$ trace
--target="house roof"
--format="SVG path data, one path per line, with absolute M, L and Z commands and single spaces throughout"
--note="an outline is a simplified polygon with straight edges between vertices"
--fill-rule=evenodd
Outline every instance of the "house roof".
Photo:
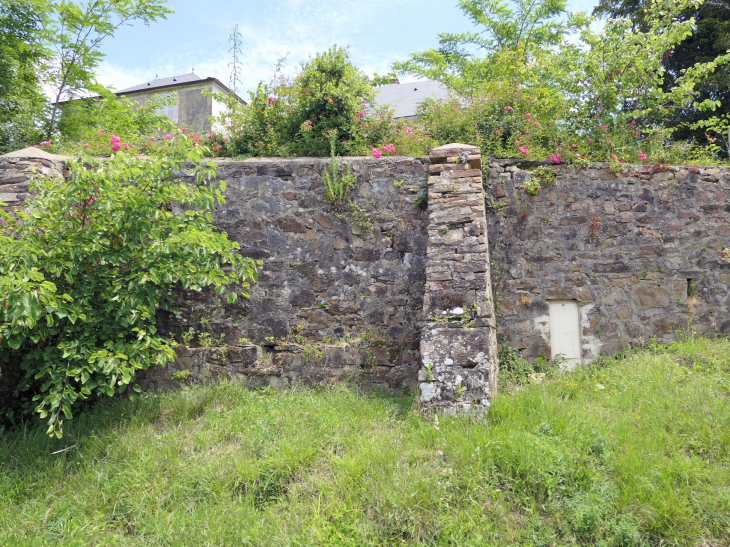
M 412 118 L 417 116 L 417 109 L 420 103 L 430 98 L 435 100 L 448 98 L 448 90 L 439 82 L 433 81 L 421 81 L 412 83 L 387 85 L 377 88 L 375 100 L 376 104 L 381 105 L 389 104 L 394 110 L 394 118 Z
M 114 92 L 117 96 L 171 88 L 198 83 L 206 83 L 211 82 L 215 83 L 227 93 L 234 95 L 243 105 L 247 104 L 241 97 L 234 93 L 226 86 L 216 78 L 212 77 L 203 78 L 191 72 L 190 74 L 163 78 L 140 84 L 118 91 Z
M 206 80 L 193 73 L 185 74 L 185 75 L 162 78 L 140 84 L 121 90 L 114 92 L 117 94 L 124 94 L 145 91 L 173 85 L 179 85 L 205 81 Z
M 166 89 L 198 83 L 206 83 L 211 82 L 215 83 L 227 93 L 232 94 L 243 105 L 248 104 L 240 96 L 234 93 L 226 86 L 216 78 L 212 77 L 202 78 L 193 73 L 184 75 L 158 79 L 140 84 L 118 91 L 114 91 L 115 95 L 120 96 L 137 93 L 143 93 L 148 91 Z M 69 100 L 63 100 L 53 104 L 64 105 L 70 102 Z M 88 99 L 95 99 L 99 97 L 98 95 L 87 97 L 84 98 Z

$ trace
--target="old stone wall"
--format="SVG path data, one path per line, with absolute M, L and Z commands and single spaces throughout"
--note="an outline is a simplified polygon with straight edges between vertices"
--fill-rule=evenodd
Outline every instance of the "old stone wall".
M 33 176 L 37 174 L 44 176 L 53 175 L 62 178 L 65 166 L 62 158 L 56 159 L 47 159 L 42 156 L 54 157 L 51 155 L 38 152 L 38 157 L 28 157 L 0 156 L 0 202 L 7 204 L 3 209 L 10 212 L 23 207 L 24 203 L 30 195 L 29 187 Z
M 226 204 L 216 210 L 214 223 L 240 244 L 243 255 L 263 261 L 258 282 L 250 289 L 250 297 L 230 306 L 208 294 L 186 293 L 180 295 L 181 315 L 160 317 L 163 329 L 181 339 L 184 332 L 194 332 L 191 344 L 207 343 L 233 345 L 224 368 L 231 374 L 260 382 L 262 377 L 276 383 L 339 381 L 349 377 L 394 389 L 415 388 L 420 360 L 419 346 L 424 292 L 428 215 L 414 204 L 427 178 L 428 158 L 389 157 L 375 158 L 344 158 L 358 179 L 348 203 L 336 207 L 325 200 L 321 174 L 328 162 L 321 159 L 219 161 L 219 178 L 227 183 Z M 166 371 L 151 371 L 147 377 L 165 380 L 188 366 L 185 355 Z M 241 354 L 251 343 L 263 345 L 262 354 L 252 361 Z
M 180 292 L 180 315 L 160 315 L 160 328 L 184 342 L 173 365 L 148 371 L 141 380 L 149 386 L 166 386 L 184 378 L 205 379 L 227 374 L 251 385 L 336 382 L 349 379 L 394 390 L 419 388 L 423 408 L 475 411 L 488 407 L 497 372 L 495 332 L 529 358 L 553 355 L 550 308 L 556 303 L 574 303 L 582 362 L 654 339 L 667 343 L 684 330 L 709 334 L 730 332 L 730 168 L 629 165 L 618 178 L 603 164 L 580 170 L 562 165 L 535 172 L 540 163 L 493 159 L 482 171 L 478 148 L 452 144 L 433 151 L 430 158 L 345 158 L 358 180 L 348 202 L 336 206 L 325 200 L 321 176 L 328 162 L 317 158 L 219 161 L 219 178 L 227 182 L 226 204 L 216 209 L 215 224 L 240 244 L 243 254 L 263 261 L 258 282 L 249 290 L 251 298 L 229 305 L 208 293 Z M 14 209 L 24 206 L 32 173 L 62 175 L 64 167 L 60 158 L 0 157 L 0 199 Z M 526 180 L 553 171 L 555 180 L 534 197 L 523 191 Z M 429 208 L 417 207 L 417 196 L 428 186 Z
M 605 165 L 594 165 L 582 171 L 563 166 L 551 167 L 557 179 L 535 196 L 527 196 L 522 187 L 537 164 L 526 163 L 521 169 L 516 161 L 490 161 L 488 175 L 489 237 L 500 340 L 509 342 L 528 357 L 551 356 L 549 301 L 576 301 L 579 307 L 582 355 L 584 363 L 600 353 L 608 354 L 655 339 L 667 343 L 685 328 L 698 333 L 730 333 L 730 196 L 730 168 L 709 168 L 637 165 L 627 166 L 619 178 Z

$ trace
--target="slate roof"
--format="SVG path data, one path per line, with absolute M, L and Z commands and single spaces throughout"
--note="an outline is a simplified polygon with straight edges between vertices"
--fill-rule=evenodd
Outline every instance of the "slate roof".
M 379 105 L 389 104 L 394 110 L 394 118 L 413 118 L 417 116 L 416 112 L 418 105 L 428 98 L 437 99 L 445 99 L 448 95 L 447 89 L 440 83 L 435 81 L 422 81 L 411 83 L 386 85 L 376 89 L 375 103 Z
M 198 82 L 199 81 L 204 81 L 205 79 L 200 77 L 193 73 L 185 74 L 185 75 L 156 79 L 152 81 L 133 86 L 119 91 L 115 91 L 115 94 L 123 94 L 151 90 L 162 87 Z

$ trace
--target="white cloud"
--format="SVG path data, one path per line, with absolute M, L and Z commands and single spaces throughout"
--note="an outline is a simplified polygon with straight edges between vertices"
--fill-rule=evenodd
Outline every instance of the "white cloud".
M 372 3 L 361 0 L 341 0 L 323 9 L 322 5 L 306 0 L 284 0 L 266 11 L 244 21 L 238 21 L 243 40 L 242 47 L 243 52 L 241 86 L 243 90 L 255 90 L 259 81 L 271 78 L 275 62 L 288 54 L 288 72 L 290 75 L 303 60 L 335 44 L 345 45 L 353 42 L 359 32 L 379 24 L 377 20 L 383 16 L 383 11 L 374 9 Z M 227 85 L 230 77 L 230 59 L 228 37 L 231 28 L 237 21 L 222 21 L 220 18 L 212 23 L 209 35 L 217 36 L 218 40 L 206 40 L 203 47 L 198 39 L 174 46 L 174 54 L 169 48 L 159 47 L 157 55 L 151 54 L 147 62 L 139 63 L 139 56 L 135 56 L 138 64 L 132 68 L 106 62 L 100 68 L 98 76 L 100 82 L 120 89 L 155 79 L 155 74 L 164 77 L 189 73 L 193 66 L 200 77 L 216 77 Z M 353 60 L 364 72 L 386 74 L 390 69 L 393 58 L 387 59 L 363 52 L 359 56 L 352 51 Z M 413 0 L 390 0 L 389 6 L 413 4 Z

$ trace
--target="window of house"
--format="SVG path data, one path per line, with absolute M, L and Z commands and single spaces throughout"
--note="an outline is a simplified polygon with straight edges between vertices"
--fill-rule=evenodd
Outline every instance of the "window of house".
M 179 121 L 178 110 L 178 106 L 177 101 L 175 104 L 162 106 L 161 108 L 155 110 L 155 113 L 164 115 L 171 119 L 176 125 Z M 171 95 L 169 94 L 164 94 L 163 96 Z

